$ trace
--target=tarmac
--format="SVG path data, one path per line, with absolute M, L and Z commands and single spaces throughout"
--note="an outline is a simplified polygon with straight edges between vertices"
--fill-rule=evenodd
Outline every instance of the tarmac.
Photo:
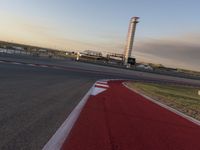
M 46 143 L 47 143 L 70 114 L 95 82 L 100 79 L 127 79 L 166 83 L 187 84 L 195 86 L 200 86 L 200 81 L 196 80 L 187 79 L 172 77 L 151 74 L 107 67 L 71 61 L 69 60 L 57 60 L 38 58 L 31 58 L 14 56 L 10 57 L 0 57 L 0 126 L 0 149 L 9 150 L 39 150 L 43 148 Z M 114 98 L 112 103 L 115 103 Z

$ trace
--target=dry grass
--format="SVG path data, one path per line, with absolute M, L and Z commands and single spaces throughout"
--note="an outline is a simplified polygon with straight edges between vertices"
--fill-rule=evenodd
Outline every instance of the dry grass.
M 171 85 L 159 84 L 151 83 L 133 82 L 129 82 L 127 83 L 126 83 L 129 87 L 134 89 L 154 99 L 171 107 L 188 115 L 199 120 L 200 120 L 200 96 L 198 95 L 198 91 L 199 89 L 191 87 L 176 85 Z

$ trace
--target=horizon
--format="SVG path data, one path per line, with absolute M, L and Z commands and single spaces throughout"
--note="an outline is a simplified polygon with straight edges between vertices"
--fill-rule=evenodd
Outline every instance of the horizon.
M 31 0 L 27 1 L 23 0 L 16 0 L 10 1 L 2 0 L 0 8 L 1 25 L 0 32 L 0 40 L 5 41 L 45 47 L 64 50 L 65 49 L 78 49 L 80 50 L 89 49 L 97 51 L 106 51 L 110 52 L 123 53 L 125 46 L 129 22 L 132 16 L 136 16 L 140 17 L 139 24 L 137 25 L 136 36 L 132 55 L 139 61 L 143 61 L 151 63 L 160 64 L 167 66 L 192 70 L 196 71 L 200 71 L 200 63 L 199 59 L 200 55 L 200 45 L 199 41 L 200 37 L 200 16 L 196 15 L 200 13 L 198 7 L 200 3 L 195 0 L 189 1 L 185 0 L 181 1 L 162 1 L 154 0 L 150 2 L 142 1 L 121 0 L 117 1 L 112 0 L 108 2 L 104 0 L 100 2 L 89 0 L 84 1 L 78 0 L 72 1 L 56 0 L 46 0 L 42 1 L 36 0 Z

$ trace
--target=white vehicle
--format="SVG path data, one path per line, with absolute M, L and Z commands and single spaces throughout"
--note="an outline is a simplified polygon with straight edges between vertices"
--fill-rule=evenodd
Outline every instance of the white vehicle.
M 136 68 L 141 69 L 153 71 L 153 68 L 151 66 L 143 64 L 139 64 L 141 65 L 137 65 Z

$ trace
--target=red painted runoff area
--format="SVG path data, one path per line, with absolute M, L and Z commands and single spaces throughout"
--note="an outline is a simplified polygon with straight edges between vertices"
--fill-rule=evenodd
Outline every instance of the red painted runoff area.
M 95 96 L 90 96 L 79 117 L 62 147 L 63 150 L 200 150 L 200 126 L 199 126 L 168 110 L 163 108 L 139 95 L 123 86 L 121 81 L 108 81 L 109 88 L 107 90 Z

